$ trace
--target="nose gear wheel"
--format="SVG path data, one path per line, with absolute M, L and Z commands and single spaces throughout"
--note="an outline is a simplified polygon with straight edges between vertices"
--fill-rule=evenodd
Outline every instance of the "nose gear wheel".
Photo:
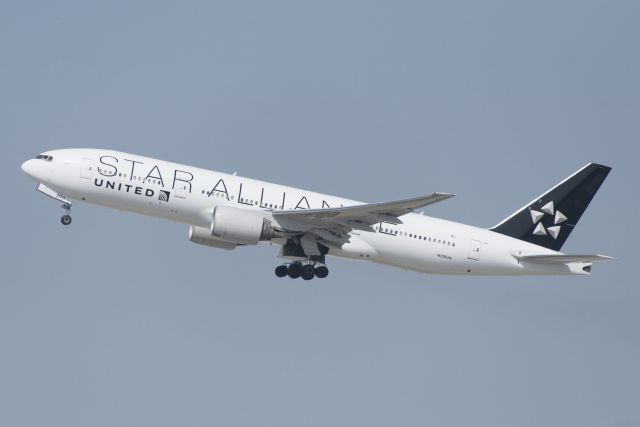
M 62 205 L 62 207 L 66 212 L 66 214 L 61 217 L 61 223 L 66 226 L 67 225 L 71 224 L 72 220 L 71 216 L 70 215 L 71 204 L 67 203 L 66 203 Z

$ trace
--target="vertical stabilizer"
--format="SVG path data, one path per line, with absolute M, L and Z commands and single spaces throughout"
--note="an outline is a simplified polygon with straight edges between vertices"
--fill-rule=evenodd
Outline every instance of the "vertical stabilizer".
M 590 163 L 495 226 L 490 230 L 554 250 L 559 251 L 605 179 L 610 171 L 610 167 L 594 163 Z

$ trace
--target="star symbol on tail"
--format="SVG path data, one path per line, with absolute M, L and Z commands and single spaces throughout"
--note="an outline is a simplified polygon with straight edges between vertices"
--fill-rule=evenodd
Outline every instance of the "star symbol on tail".
M 560 234 L 561 228 L 560 224 L 566 221 L 567 217 L 559 210 L 555 209 L 554 202 L 550 201 L 543 206 L 539 210 L 530 209 L 530 213 L 534 224 L 536 226 L 533 231 L 533 234 L 542 236 L 547 235 L 551 236 L 553 239 L 557 239 L 558 235 Z M 547 214 L 554 217 L 552 226 L 545 227 L 542 220 Z

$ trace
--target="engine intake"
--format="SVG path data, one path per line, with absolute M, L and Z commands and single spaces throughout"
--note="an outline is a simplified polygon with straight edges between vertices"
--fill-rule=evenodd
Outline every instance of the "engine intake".
M 210 231 L 210 235 L 218 239 L 237 244 L 254 245 L 260 241 L 271 240 L 274 236 L 274 229 L 270 221 L 264 218 L 260 212 L 256 211 L 225 206 L 217 206 L 213 213 Z

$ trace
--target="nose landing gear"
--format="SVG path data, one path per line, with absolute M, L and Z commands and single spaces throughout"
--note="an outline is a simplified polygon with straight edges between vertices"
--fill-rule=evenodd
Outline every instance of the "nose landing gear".
M 66 214 L 61 217 L 61 223 L 66 226 L 67 225 L 71 224 L 72 220 L 71 216 L 68 214 L 70 214 L 71 204 L 66 203 L 62 205 L 63 209 L 65 209 L 66 213 Z
M 63 203 L 61 207 L 65 210 L 66 214 L 61 217 L 61 222 L 64 226 L 71 224 L 72 220 L 70 215 L 71 205 L 71 201 L 69 197 L 54 190 L 41 183 L 37 186 L 37 191 L 38 191 L 53 199 Z
M 316 267 L 314 263 L 303 264 L 297 261 L 287 265 L 280 265 L 275 268 L 275 275 L 280 278 L 287 276 L 293 279 L 301 277 L 303 280 L 308 281 L 316 277 L 320 279 L 328 276 L 329 270 L 326 266 L 322 265 Z

